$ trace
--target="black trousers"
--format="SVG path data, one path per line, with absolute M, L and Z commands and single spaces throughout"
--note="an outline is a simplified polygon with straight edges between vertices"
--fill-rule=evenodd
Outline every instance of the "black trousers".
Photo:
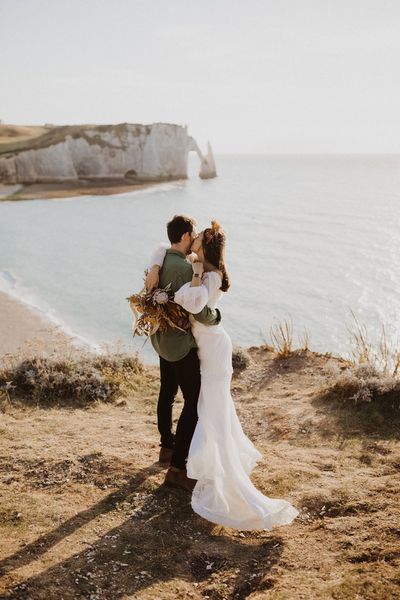
M 180 468 L 185 467 L 190 445 L 197 422 L 197 404 L 200 391 L 201 378 L 200 373 L 200 364 L 196 349 L 192 349 L 182 360 L 171 362 L 160 357 L 160 377 L 161 383 L 157 409 L 158 428 L 161 438 L 161 447 L 174 448 L 171 465 Z M 172 433 L 172 410 L 178 387 L 182 390 L 184 405 L 177 424 L 175 439 Z

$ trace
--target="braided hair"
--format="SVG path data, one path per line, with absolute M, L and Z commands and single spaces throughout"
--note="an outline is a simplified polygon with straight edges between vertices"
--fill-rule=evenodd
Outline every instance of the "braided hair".
M 224 232 L 217 221 L 213 220 L 210 228 L 206 228 L 203 233 L 202 243 L 202 247 L 205 259 L 209 263 L 222 273 L 222 280 L 221 291 L 226 292 L 230 286 L 230 281 L 226 269 L 224 260 L 226 237 Z

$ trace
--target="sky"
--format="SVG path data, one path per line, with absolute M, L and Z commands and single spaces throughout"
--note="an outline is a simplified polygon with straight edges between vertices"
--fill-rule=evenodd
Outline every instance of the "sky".
M 188 125 L 189 131 L 203 147 L 209 138 L 217 154 L 300 153 L 400 153 L 400 1 L 393 0 L 0 0 L 0 120 L 14 124 L 137 123 L 167 122 Z

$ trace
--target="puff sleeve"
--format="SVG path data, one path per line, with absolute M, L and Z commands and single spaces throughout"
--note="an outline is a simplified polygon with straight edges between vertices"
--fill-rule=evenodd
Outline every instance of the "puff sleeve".
M 190 282 L 183 285 L 175 294 L 175 302 L 181 305 L 184 309 L 193 314 L 199 313 L 207 304 L 210 296 L 212 296 L 217 289 L 221 287 L 221 278 L 217 273 L 209 272 L 204 275 L 202 285 L 192 288 Z
M 150 268 L 155 265 L 157 265 L 161 268 L 165 259 L 166 251 L 169 247 L 167 243 L 160 243 L 154 250 L 151 255 L 149 263 L 149 268 Z
M 179 304 L 191 314 L 196 314 L 202 311 L 207 304 L 208 300 L 208 288 L 203 284 L 197 287 L 192 287 L 190 282 L 183 285 L 175 294 L 174 298 L 175 302 Z

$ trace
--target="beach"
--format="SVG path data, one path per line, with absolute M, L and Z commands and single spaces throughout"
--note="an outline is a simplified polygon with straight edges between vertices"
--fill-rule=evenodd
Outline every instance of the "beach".
M 38 344 L 42 350 L 50 352 L 57 349 L 62 345 L 71 343 L 73 338 L 68 336 L 57 327 L 51 324 L 38 310 L 32 309 L 7 294 L 0 292 L 0 357 L 8 353 L 15 353 L 31 344 Z
M 0 185 L 0 201 L 13 201 L 39 199 L 54 199 L 76 197 L 86 195 L 93 195 L 98 196 L 105 195 L 126 193 L 141 190 L 158 184 L 153 182 L 127 183 L 119 178 L 115 180 L 93 181 L 77 181 L 44 183 L 4 185 Z

